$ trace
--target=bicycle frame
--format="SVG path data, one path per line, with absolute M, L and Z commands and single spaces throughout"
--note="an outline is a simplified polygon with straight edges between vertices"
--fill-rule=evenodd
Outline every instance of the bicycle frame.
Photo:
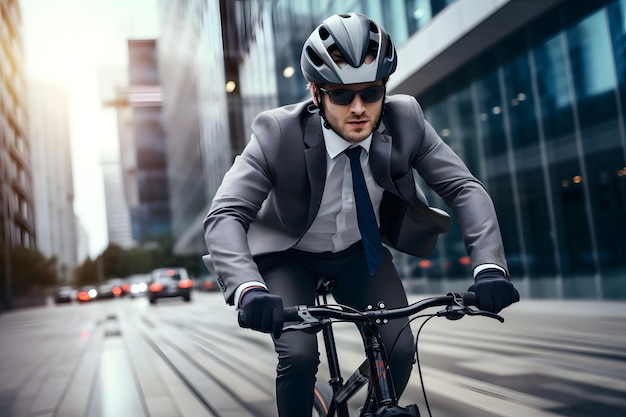
M 326 416 L 333 416 L 336 411 L 337 417 L 349 417 L 347 403 L 368 381 L 373 392 L 373 397 L 368 396 L 370 402 L 366 403 L 361 414 L 362 416 L 391 417 L 419 417 L 419 412 L 416 405 L 411 405 L 405 408 L 398 406 L 398 401 L 394 387 L 388 371 L 388 360 L 386 351 L 377 330 L 378 324 L 374 322 L 362 323 L 358 325 L 365 349 L 366 359 L 344 384 L 341 375 L 332 325 L 330 322 L 322 328 L 322 333 L 327 357 L 330 376 L 329 383 L 333 391 L 333 399 Z M 322 303 L 326 305 L 326 295 L 322 294 Z M 316 303 L 320 305 L 319 295 Z

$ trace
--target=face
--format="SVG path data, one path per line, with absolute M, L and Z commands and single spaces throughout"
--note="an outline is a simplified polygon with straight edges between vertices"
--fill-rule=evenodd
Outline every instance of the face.
M 375 82 L 345 85 L 331 84 L 326 84 L 321 87 L 328 92 L 320 91 L 318 87 L 313 85 L 311 89 L 314 102 L 317 104 L 317 97 L 321 95 L 326 119 L 335 132 L 351 143 L 358 143 L 366 139 L 372 132 L 381 114 L 384 95 L 379 99 L 371 103 L 366 103 L 360 95 L 356 94 L 351 102 L 345 105 L 333 103 L 330 99 L 328 91 L 337 90 L 342 90 L 361 91 L 370 87 L 379 86 L 383 86 L 383 82 L 379 80 Z

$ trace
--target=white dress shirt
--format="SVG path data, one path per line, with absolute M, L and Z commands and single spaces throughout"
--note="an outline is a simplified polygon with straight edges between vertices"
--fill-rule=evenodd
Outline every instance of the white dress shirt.
M 296 249 L 311 252 L 338 252 L 343 250 L 362 239 L 358 227 L 356 209 L 352 181 L 352 174 L 349 159 L 343 152 L 353 145 L 342 138 L 332 130 L 324 128 L 323 132 L 327 152 L 326 157 L 327 162 L 326 175 L 326 180 L 319 210 L 316 217 L 308 231 L 294 247 Z M 378 223 L 379 219 L 378 211 L 384 190 L 375 182 L 368 163 L 369 151 L 372 139 L 372 134 L 356 146 L 360 146 L 366 151 L 361 151 L 360 160 L 367 187 Z

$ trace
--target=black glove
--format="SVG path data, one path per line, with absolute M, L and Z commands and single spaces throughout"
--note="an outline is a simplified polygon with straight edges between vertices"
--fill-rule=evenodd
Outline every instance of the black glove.
M 476 293 L 478 300 L 479 308 L 486 311 L 497 313 L 506 307 L 520 300 L 519 294 L 513 285 L 503 272 L 498 269 L 490 268 L 482 271 L 476 276 L 474 284 L 469 287 L 468 291 Z
M 249 328 L 266 333 L 272 333 L 275 339 L 279 339 L 281 334 L 284 320 L 284 311 L 281 296 L 273 295 L 263 288 L 253 288 L 245 292 L 241 299 L 238 319 L 240 327 L 245 328 Z

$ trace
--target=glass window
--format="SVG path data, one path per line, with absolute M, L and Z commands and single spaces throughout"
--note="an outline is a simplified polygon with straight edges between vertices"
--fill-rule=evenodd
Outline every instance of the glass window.
M 476 81 L 476 91 L 478 103 L 478 111 L 481 124 L 482 139 L 484 148 L 485 156 L 488 158 L 487 163 L 494 162 L 488 159 L 506 153 L 506 144 L 502 111 L 502 100 L 499 87 L 497 69 L 485 74 Z
M 553 166 L 555 184 L 553 184 L 554 196 L 555 217 L 557 224 L 557 232 L 561 250 L 560 256 L 563 269 L 563 274 L 566 278 L 578 273 L 589 272 L 593 271 L 593 266 L 590 262 L 592 249 L 589 223 L 585 205 L 585 199 L 581 173 L 578 162 L 571 160 Z
M 510 133 L 514 150 L 527 148 L 532 146 L 537 147 L 539 138 L 538 127 L 536 117 L 535 107 L 532 98 L 532 91 L 531 72 L 527 53 L 525 52 L 513 58 L 503 66 L 505 95 L 507 102 L 508 112 L 510 124 Z
M 432 14 L 430 2 L 429 0 L 410 0 L 405 2 L 408 29 L 410 33 L 414 33 L 427 24 L 431 20 Z
M 460 155 L 472 173 L 482 179 L 482 174 L 480 170 L 480 145 L 477 131 L 478 127 L 478 123 L 472 97 L 470 86 L 467 86 L 452 96 L 450 111 L 454 118 L 454 122 L 451 126 L 451 136 L 459 141 Z
M 567 36 L 573 80 L 578 108 L 578 115 L 581 128 L 600 124 L 609 121 L 615 122 L 617 111 L 615 99 L 616 78 L 615 69 L 613 62 L 606 10 L 602 9 L 586 18 L 567 31 Z
M 519 194 L 520 214 L 521 218 L 525 253 L 521 256 L 507 253 L 510 264 L 517 264 L 524 273 L 532 278 L 537 278 L 547 276 L 555 276 L 557 272 L 554 249 L 555 237 L 550 222 L 549 206 L 546 201 L 546 189 L 541 164 L 536 169 L 524 172 L 517 176 Z
M 504 173 L 495 177 L 491 177 L 486 185 L 495 205 L 498 217 L 510 273 L 514 277 L 523 277 L 525 272 L 523 262 L 525 255 L 520 245 L 518 229 L 515 221 L 516 217 L 515 202 L 513 198 L 513 191 L 510 173 Z
M 457 0 L 431 0 L 430 3 L 431 3 L 432 15 L 434 16 L 438 14 L 440 12 L 446 7 L 452 3 Z
M 574 123 L 571 100 L 572 96 L 567 82 L 568 76 L 567 74 L 563 34 L 559 34 L 549 39 L 533 49 L 533 53 L 539 98 L 541 106 L 542 123 L 544 128 L 544 133 L 547 141 L 555 140 L 573 132 L 574 128 Z

